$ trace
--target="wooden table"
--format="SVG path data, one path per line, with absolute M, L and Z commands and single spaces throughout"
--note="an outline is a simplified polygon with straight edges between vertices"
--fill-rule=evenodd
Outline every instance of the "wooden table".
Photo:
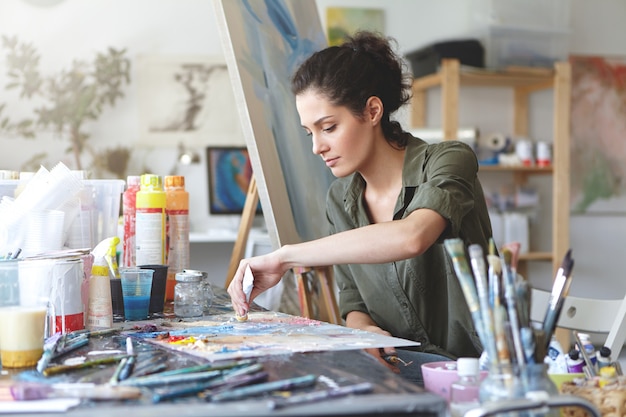
M 363 351 L 351 350 L 275 355 L 259 358 L 257 362 L 262 364 L 270 381 L 310 374 L 327 377 L 341 385 L 345 385 L 367 381 L 373 384 L 374 389 L 371 393 L 326 400 L 313 404 L 306 404 L 274 410 L 270 409 L 268 399 L 261 397 L 238 401 L 217 403 L 208 401 L 199 396 L 188 397 L 166 402 L 152 403 L 149 389 L 141 400 L 96 402 L 87 401 L 67 412 L 68 416 L 88 415 L 92 417 L 129 416 L 137 417 L 150 416 L 246 416 L 365 416 L 384 415 L 445 417 L 447 404 L 443 398 L 427 392 L 396 375 Z M 169 369 L 205 363 L 203 359 L 179 352 L 161 349 L 153 344 L 139 341 L 136 345 L 137 353 L 151 349 L 165 354 Z M 92 369 L 71 372 L 62 376 L 48 378 L 60 382 L 84 380 L 105 383 L 113 373 L 116 365 L 109 365 L 96 372 Z M 89 345 L 70 354 L 74 356 L 83 355 L 92 350 L 123 349 L 126 336 L 119 334 L 91 338 Z M 36 371 L 4 370 L 0 379 L 21 378 Z M 228 309 L 228 299 L 223 290 L 217 290 L 215 309 Z M 125 330 L 147 322 L 116 323 Z M 165 317 L 155 320 L 176 320 L 166 309 Z M 19 414 L 25 416 L 36 414 Z

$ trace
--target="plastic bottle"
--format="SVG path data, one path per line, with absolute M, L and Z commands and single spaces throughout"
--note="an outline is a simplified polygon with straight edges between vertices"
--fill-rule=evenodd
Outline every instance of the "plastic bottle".
M 161 264 L 166 264 L 166 244 L 165 240 L 166 232 L 166 195 L 162 187 L 161 177 L 151 174 L 143 174 L 140 180 L 141 182 L 140 189 L 136 194 L 136 232 L 135 236 L 136 260 L 136 265 Z
M 123 256 L 122 267 L 132 267 L 136 266 L 136 249 L 135 245 L 136 223 L 136 195 L 140 188 L 141 176 L 132 175 L 127 177 L 127 188 L 122 195 L 123 209 Z
M 611 365 L 611 355 L 612 353 L 610 348 L 606 346 L 602 346 L 599 351 L 596 352 L 596 362 L 599 369 L 606 367 Z
M 579 351 L 575 349 L 571 349 L 566 359 L 567 365 L 568 373 L 583 373 L 583 368 L 585 364 L 581 356 Z
M 120 241 L 119 237 L 115 236 L 110 238 L 105 239 L 97 245 L 92 252 L 94 260 L 89 281 L 89 288 L 87 326 L 88 329 L 103 329 L 112 327 L 113 323 L 113 317 L 111 296 L 110 277 L 119 278 L 119 272 L 116 257 L 116 248 Z
M 583 346 L 587 355 L 591 361 L 591 363 L 595 365 L 596 361 L 596 353 L 595 348 L 590 339 L 590 335 L 585 333 L 578 333 L 578 336 Z
M 189 267 L 189 194 L 185 189 L 185 181 L 184 176 L 166 176 L 165 181 L 167 229 L 166 239 L 167 243 L 166 256 L 168 267 L 168 277 L 166 287 L 166 300 L 174 300 L 174 288 L 176 284 L 176 274 Z
M 477 358 L 457 358 L 457 372 L 460 379 L 451 385 L 450 392 L 450 413 L 452 417 L 461 417 L 469 410 L 480 406 L 479 397 L 480 382 L 479 381 L 479 362 Z

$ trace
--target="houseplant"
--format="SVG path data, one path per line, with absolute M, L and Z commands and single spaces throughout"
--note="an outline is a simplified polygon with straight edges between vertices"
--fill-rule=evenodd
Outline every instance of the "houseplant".
M 69 145 L 66 151 L 72 154 L 76 169 L 83 169 L 81 157 L 86 150 L 93 157 L 90 166 L 96 169 L 104 169 L 122 178 L 125 174 L 125 169 L 131 151 L 123 146 L 98 152 L 88 144 L 89 135 L 85 128 L 85 122 L 98 119 L 106 107 L 113 107 L 120 98 L 124 97 L 123 86 L 130 84 L 130 61 L 126 56 L 126 49 L 108 48 L 107 52 L 99 52 L 92 61 L 74 60 L 69 69 L 62 69 L 55 73 L 43 75 L 40 70 L 40 55 L 32 43 L 20 42 L 16 36 L 2 36 L 2 44 L 6 52 L 6 60 L 8 81 L 5 87 L 8 91 L 18 89 L 20 98 L 36 101 L 33 117 L 14 122 L 7 116 L 2 115 L 7 106 L 0 103 L 0 133 L 4 132 L 27 138 L 35 138 L 38 130 L 51 128 L 59 137 L 69 139 Z

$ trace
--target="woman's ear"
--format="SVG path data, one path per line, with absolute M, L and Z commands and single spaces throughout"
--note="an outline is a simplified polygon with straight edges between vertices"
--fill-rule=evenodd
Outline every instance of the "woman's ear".
M 379 97 L 375 96 L 371 96 L 366 102 L 365 111 L 365 116 L 367 120 L 373 123 L 373 125 L 377 125 L 380 121 L 383 115 L 384 107 L 382 102 Z

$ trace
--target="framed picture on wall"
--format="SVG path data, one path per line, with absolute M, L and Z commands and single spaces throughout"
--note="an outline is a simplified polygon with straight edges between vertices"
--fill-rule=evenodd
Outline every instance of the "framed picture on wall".
M 209 208 L 210 214 L 241 214 L 246 200 L 247 192 L 252 174 L 250 158 L 246 147 L 206 147 L 209 191 Z M 260 204 L 257 208 L 257 214 L 262 212 Z
M 226 63 L 223 58 L 210 56 L 145 55 L 137 57 L 137 75 L 140 131 L 139 144 L 153 146 L 173 146 L 182 141 L 191 146 L 210 143 L 214 144 L 229 143 L 229 139 L 241 135 L 237 110 Z

